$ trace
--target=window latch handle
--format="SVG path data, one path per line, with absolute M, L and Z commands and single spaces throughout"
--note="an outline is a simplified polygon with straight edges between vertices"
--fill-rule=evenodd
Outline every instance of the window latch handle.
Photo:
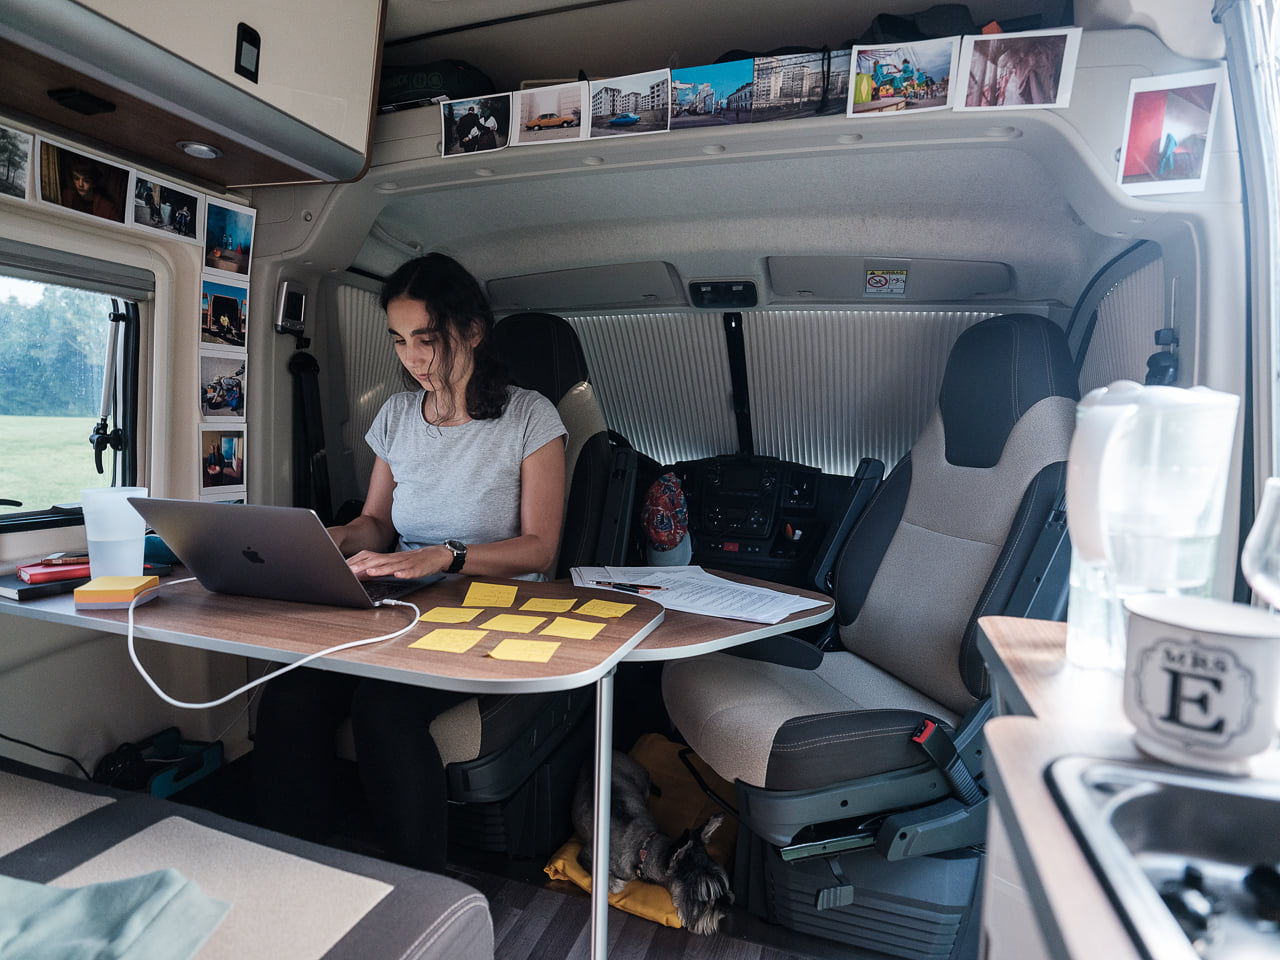
M 94 449 L 96 472 L 101 475 L 105 473 L 102 457 L 103 451 L 109 447 L 115 451 L 120 451 L 123 447 L 123 437 L 119 429 L 109 430 L 105 417 L 94 428 L 89 440 Z

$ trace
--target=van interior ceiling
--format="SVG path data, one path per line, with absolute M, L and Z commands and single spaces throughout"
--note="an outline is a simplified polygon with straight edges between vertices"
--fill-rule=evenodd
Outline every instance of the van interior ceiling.
M 35 557 L 88 550 L 76 491 L 91 484 L 144 485 L 153 497 L 311 508 L 326 526 L 358 515 L 376 465 L 365 433 L 404 377 L 379 297 L 384 281 L 413 257 L 447 253 L 480 281 L 508 351 L 547 330 L 547 359 L 508 365 L 557 404 L 573 447 L 565 503 L 586 503 L 567 554 L 596 569 L 669 561 L 646 524 L 673 483 L 684 498 L 688 563 L 809 597 L 793 632 L 742 619 L 672 669 L 653 632 L 586 684 L 489 689 L 469 675 L 452 687 L 469 696 L 440 728 L 449 779 L 450 877 L 384 861 L 359 784 L 350 723 L 337 734 L 343 821 L 327 846 L 272 833 L 256 820 L 250 772 L 259 706 L 248 690 L 269 671 L 231 599 L 190 584 L 131 615 L 103 610 L 101 630 L 66 594 L 0 608 L 0 807 L 69 810 L 61 831 L 32 815 L 0 850 L 0 874 L 50 884 L 105 880 L 112 851 L 168 844 L 193 876 L 209 843 L 215 878 L 258 863 L 226 898 L 277 956 L 600 957 L 602 927 L 649 956 L 700 956 L 693 934 L 570 907 L 519 945 L 529 883 L 561 895 L 573 783 L 594 749 L 663 750 L 664 774 L 735 827 L 734 908 L 719 928 L 723 956 L 783 960 L 1073 960 L 1159 956 L 1094 871 L 1047 772 L 1021 777 L 985 738 L 989 719 L 1119 699 L 1117 676 L 1054 670 L 1028 698 L 999 660 L 1005 644 L 1060 657 L 1068 590 L 1065 458 L 1078 397 L 1119 380 L 1213 389 L 1239 396 L 1213 593 L 1248 600 L 1237 556 L 1276 453 L 1269 265 L 1257 263 L 1273 197 L 1253 187 L 1249 144 L 1276 145 L 1244 110 L 1229 20 L 1280 0 L 818 0 L 790 5 L 758 0 L 299 0 L 281 6 L 135 0 L 0 0 L 0 133 L 26 137 L 29 187 L 0 192 L 0 320 L 47 325 L 63 352 L 33 332 L 25 366 L 55 369 L 93 402 L 65 399 L 79 457 L 46 503 L 0 486 L 0 581 Z M 832 60 L 852 47 L 1036 31 L 1070 35 L 1069 98 L 1046 106 L 845 112 L 857 74 L 829 89 Z M 1123 182 L 1134 88 L 1187 75 L 1217 77 L 1196 189 L 1142 192 Z M 727 97 L 702 122 L 674 125 L 672 70 L 806 53 L 818 66 L 794 70 L 797 114 L 740 123 Z M 780 695 L 806 707 L 758 736 L 744 723 L 695 756 L 691 726 L 801 668 L 808 676 Z M 505 101 L 511 126 L 498 146 L 467 153 L 449 100 L 486 105 Z M 296 867 L 319 893 L 280 930 L 250 908 Z M 174 740 L 192 785 L 102 783 Z M 120 181 L 116 211 L 77 205 L 71 169 L 82 153 Z M 593 117 L 596 82 L 653 72 L 666 82 L 660 108 L 641 93 Z M 859 744 L 885 734 L 876 716 L 912 731 L 842 758 L 834 781 L 805 724 Z M 517 112 L 523 92 L 577 83 L 578 108 Z M 43 439 L 43 404 L 0 404 L 0 429 L 23 420 L 24 444 Z M 393 607 L 314 617 L 315 631 L 338 630 L 366 613 L 381 626 L 406 614 Z M 277 661 L 301 656 L 304 630 L 282 602 Z M 926 677 L 889 623 L 937 639 Z M 1025 865 L 1048 839 L 1071 844 L 1060 877 Z M 112 299 L 84 333 L 62 315 L 91 292 Z M 1112 729 L 1079 743 L 1145 763 Z M 195 595 L 210 603 L 206 629 L 172 626 Z M 374 647 L 348 658 L 360 677 L 390 674 Z M 112 317 L 122 320 L 123 360 L 98 345 Z M 1073 882 L 1096 925 L 1062 909 Z M 174 828 L 163 794 L 200 810 Z M 705 625 L 675 607 L 664 615 L 691 635 Z M 43 283 L 40 301 L 10 296 L 27 280 Z M 255 943 L 220 939 L 225 954 L 252 956 Z M 150 678 L 203 711 L 175 709 Z M 57 394 L 57 373 L 21 377 Z M 926 569 L 918 598 L 894 591 Z M 1028 758 L 1050 752 L 1023 727 Z M 999 791 L 1044 792 L 1024 807 Z M 177 561 L 152 540 L 146 562 Z M 589 461 L 608 477 L 572 475 Z M 199 226 L 176 216 L 189 199 Z

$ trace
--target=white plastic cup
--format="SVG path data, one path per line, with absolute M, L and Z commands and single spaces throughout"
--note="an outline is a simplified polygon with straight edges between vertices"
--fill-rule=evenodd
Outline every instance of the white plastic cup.
M 81 490 L 81 501 L 84 517 L 91 576 L 95 578 L 105 576 L 141 576 L 144 568 L 145 522 L 126 498 L 149 496 L 147 487 L 112 487 Z
M 1124 710 L 1135 729 L 1135 744 L 1145 753 L 1166 762 L 1240 776 L 1251 772 L 1251 759 L 1269 749 L 1275 741 L 1277 696 L 1280 685 L 1280 617 L 1258 608 L 1211 598 L 1148 595 L 1126 599 L 1128 634 L 1124 680 Z

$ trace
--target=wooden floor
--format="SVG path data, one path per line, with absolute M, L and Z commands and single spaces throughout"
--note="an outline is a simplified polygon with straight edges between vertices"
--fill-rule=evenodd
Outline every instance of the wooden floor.
M 543 861 L 520 860 L 450 844 L 448 873 L 481 891 L 489 900 L 495 935 L 495 960 L 590 960 L 590 896 L 567 882 L 550 880 L 542 870 Z M 608 960 L 887 960 L 886 955 L 791 931 L 755 918 L 737 907 L 722 922 L 718 935 L 701 936 L 661 925 L 611 908 L 608 915 Z M 173 798 L 250 823 L 254 823 L 247 757 L 239 759 L 205 781 Z M 363 802 L 354 769 L 340 781 L 339 807 L 349 806 L 343 827 L 331 840 L 332 845 L 369 856 L 381 856 L 381 851 L 367 830 L 369 819 L 359 806 Z
M 609 909 L 608 960 L 853 960 L 883 960 L 885 956 L 802 935 L 763 923 L 737 911 L 723 922 L 721 934 L 701 936 Z M 489 899 L 495 934 L 495 960 L 590 960 L 590 899 L 577 889 L 560 889 L 558 884 L 535 884 L 526 880 L 504 878 L 462 867 L 450 867 L 449 873 L 482 891 Z

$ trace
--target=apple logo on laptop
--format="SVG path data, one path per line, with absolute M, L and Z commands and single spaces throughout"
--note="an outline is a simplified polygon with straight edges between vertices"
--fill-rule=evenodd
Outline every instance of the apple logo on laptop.
M 252 563 L 257 564 L 265 564 L 266 561 L 262 558 L 258 552 L 251 547 L 247 547 L 242 553 L 244 557 Z

